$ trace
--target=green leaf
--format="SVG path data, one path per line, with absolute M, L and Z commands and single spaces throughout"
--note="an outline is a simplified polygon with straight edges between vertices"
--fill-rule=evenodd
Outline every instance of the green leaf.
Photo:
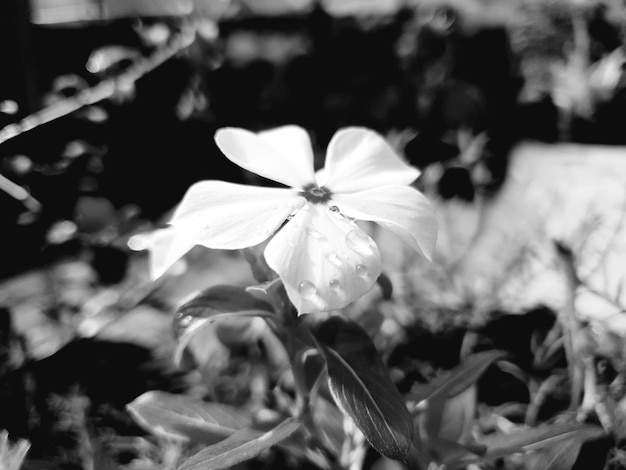
M 183 463 L 177 470 L 215 470 L 227 468 L 256 457 L 266 450 L 285 439 L 297 430 L 302 424 L 295 418 L 288 418 L 269 431 L 261 431 L 253 429 L 243 429 L 235 433 L 226 439 L 202 450 Z
M 321 375 L 325 372 L 326 364 L 325 360 L 311 332 L 303 320 L 297 319 L 298 326 L 289 329 L 289 333 L 286 338 L 288 353 L 292 359 L 292 366 L 291 368 L 296 387 L 301 397 L 305 399 L 309 396 L 311 392 L 316 392 L 321 381 Z
M 470 437 L 476 411 L 476 401 L 477 391 L 475 386 L 470 386 L 463 392 L 445 400 L 429 400 L 427 408 L 417 418 L 417 423 L 419 427 L 421 437 L 428 439 L 429 444 L 433 438 L 441 438 L 452 442 L 467 443 Z
M 537 450 L 549 446 L 556 445 L 566 440 L 577 439 L 583 442 L 587 440 L 594 439 L 603 436 L 605 433 L 601 427 L 595 425 L 581 424 L 565 424 L 561 425 L 546 425 L 515 432 L 505 435 L 485 436 L 480 442 L 488 447 L 486 458 L 496 458 L 518 452 Z
M 427 400 L 446 399 L 458 395 L 474 384 L 492 363 L 506 356 L 506 352 L 497 350 L 491 350 L 478 353 L 471 356 L 443 377 L 424 387 L 420 388 L 417 392 L 411 395 L 411 399 L 418 403 Z
M 290 313 L 294 308 L 289 299 L 282 281 L 279 277 L 275 279 L 261 284 L 246 287 L 246 292 L 256 298 L 266 302 L 272 305 L 275 312 Z
M 251 417 L 235 408 L 224 404 L 203 402 L 183 395 L 177 395 L 159 391 L 148 391 L 126 406 L 128 411 L 141 426 L 154 433 L 171 437 L 184 438 L 197 443 L 212 444 L 222 440 L 239 430 L 251 425 Z
M 264 250 L 268 243 L 263 243 L 263 244 L 242 249 L 241 251 L 251 268 L 253 276 L 259 283 L 268 283 L 278 278 L 278 274 L 271 269 L 267 263 L 264 256 Z
M 188 323 L 196 319 L 209 319 L 227 314 L 228 315 L 266 316 L 273 315 L 273 308 L 269 303 L 257 298 L 248 292 L 245 287 L 228 285 L 216 285 L 203 291 L 191 300 L 178 308 L 176 314 L 174 324 L 176 333 L 184 332 L 188 327 Z
M 186 349 L 195 338 L 203 335 L 206 330 L 211 328 L 212 322 L 219 318 L 237 318 L 241 319 L 259 316 L 264 317 L 274 317 L 273 307 L 268 303 L 255 297 L 240 286 L 219 285 L 208 288 L 191 300 L 178 308 L 174 321 L 174 330 L 179 340 L 175 355 L 175 362 L 179 364 Z M 231 321 L 229 325 L 223 327 L 221 337 L 235 337 L 244 338 L 251 322 Z M 219 331 L 210 331 L 206 333 L 212 341 Z
M 435 438 L 429 440 L 428 445 L 429 446 L 428 453 L 433 461 L 439 464 L 443 465 L 447 468 L 464 468 L 462 462 L 468 459 L 475 459 L 485 454 L 487 448 L 483 445 L 475 444 L 462 444 L 442 438 Z
M 471 433 L 476 407 L 476 388 L 475 383 L 489 366 L 495 361 L 505 356 L 503 351 L 487 351 L 473 355 L 447 374 L 413 393 L 411 398 L 416 401 L 419 414 L 416 419 L 419 431 L 419 437 L 416 441 L 416 445 L 438 462 L 450 465 L 474 453 L 481 453 L 467 447 L 471 440 Z M 452 452 L 450 446 L 456 446 L 456 451 Z
M 584 441 L 579 438 L 571 438 L 556 443 L 546 448 L 527 456 L 527 460 L 532 462 L 532 468 L 536 470 L 571 470 L 577 459 Z
M 334 400 L 343 413 L 350 417 L 375 449 L 382 454 L 393 459 L 404 459 L 409 452 L 413 436 L 413 423 L 402 396 L 394 384 L 373 343 L 365 331 L 355 322 L 335 316 L 328 319 L 315 326 L 313 333 L 320 346 L 327 363 L 329 387 Z
M 345 434 L 343 424 L 344 417 L 333 402 L 319 395 L 313 403 L 313 409 L 312 416 L 321 438 L 327 447 L 333 451 L 335 456 L 339 458 L 341 454 L 345 438 Z

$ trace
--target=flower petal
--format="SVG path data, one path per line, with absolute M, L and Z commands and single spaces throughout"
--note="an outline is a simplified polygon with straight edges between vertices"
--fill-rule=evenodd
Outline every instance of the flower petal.
M 349 217 L 361 220 L 373 221 L 399 235 L 408 245 L 431 261 L 435 249 L 437 233 L 437 219 L 433 208 L 427 198 L 417 190 L 409 186 L 388 186 L 347 194 L 334 194 L 332 200 L 332 204 L 336 204 L 341 212 Z
M 215 140 L 218 146 L 228 159 L 243 168 L 256 174 L 291 187 L 303 188 L 315 182 L 313 154 L 310 139 L 306 131 L 298 126 L 284 126 L 256 134 L 250 131 L 239 128 L 223 128 L 218 130 L 215 135 Z
M 150 253 L 149 267 L 151 280 L 155 280 L 162 276 L 173 264 L 196 245 L 195 240 L 186 233 L 178 230 L 174 227 L 166 227 L 168 228 L 158 230 L 149 235 L 146 243 Z
M 419 170 L 403 162 L 381 135 L 370 130 L 362 128 L 346 128 L 338 131 L 332 138 L 328 147 L 324 171 L 317 182 L 319 186 L 325 186 L 332 191 L 341 193 L 357 191 L 388 185 L 407 185 L 412 183 L 420 174 Z
M 331 310 L 343 308 L 370 290 L 381 273 L 381 259 L 379 250 L 374 241 L 353 222 L 331 211 L 324 205 L 307 205 L 271 239 L 265 251 L 265 257 L 269 266 L 280 275 L 290 299 L 300 313 Z
M 176 211 L 170 223 L 183 230 L 190 230 L 197 244 L 216 249 L 238 249 L 256 245 L 270 237 L 284 222 L 289 215 L 307 202 L 296 190 L 281 188 L 271 188 L 243 185 L 218 181 L 203 181 L 194 184 L 187 192 Z

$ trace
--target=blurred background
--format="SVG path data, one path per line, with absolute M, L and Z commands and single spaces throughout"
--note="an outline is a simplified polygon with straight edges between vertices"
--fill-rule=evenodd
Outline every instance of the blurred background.
M 480 320 L 482 328 L 496 311 L 522 318 L 527 332 L 517 350 L 528 363 L 530 335 L 549 330 L 563 301 L 563 280 L 542 243 L 558 239 L 579 255 L 588 281 L 611 246 L 621 254 L 597 282 L 612 289 L 591 310 L 610 311 L 612 334 L 624 334 L 621 284 L 626 246 L 610 244 L 623 238 L 626 99 L 625 51 L 626 3 L 622 0 L 7 0 L 0 2 L 0 296 L 1 371 L 0 428 L 33 444 L 24 468 L 167 468 L 168 444 L 153 441 L 124 413 L 124 406 L 146 390 L 187 391 L 216 400 L 249 401 L 257 368 L 250 368 L 250 355 L 228 364 L 222 350 L 203 351 L 213 383 L 207 392 L 197 375 L 183 373 L 172 362 L 175 340 L 171 330 L 172 311 L 189 295 L 212 284 L 253 284 L 249 267 L 239 253 L 195 250 L 162 281 L 148 280 L 146 245 L 140 236 L 162 226 L 191 183 L 207 179 L 272 184 L 231 164 L 212 142 L 215 130 L 226 125 L 258 130 L 293 123 L 308 129 L 321 168 L 327 143 L 338 127 L 365 126 L 382 133 L 403 158 L 424 171 L 417 184 L 435 204 L 440 220 L 439 252 L 434 268 L 409 257 L 396 241 L 379 238 L 394 286 L 394 306 L 355 307 L 355 315 L 366 313 L 372 333 L 387 325 L 381 346 L 401 369 L 407 356 L 443 369 L 456 364 L 467 324 Z M 486 332 L 490 342 L 506 347 L 502 337 L 505 325 Z M 514 400 L 529 401 L 528 395 L 506 382 Z M 428 319 L 426 330 L 414 326 L 419 316 Z M 609 357 L 624 355 L 619 341 Z M 563 357 L 549 358 L 543 374 Z M 407 331 L 423 343 L 416 347 Z

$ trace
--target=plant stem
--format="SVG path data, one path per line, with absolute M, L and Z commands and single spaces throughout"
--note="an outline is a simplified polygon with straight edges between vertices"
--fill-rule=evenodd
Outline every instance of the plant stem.
M 564 270 L 567 292 L 565 305 L 558 317 L 562 325 L 564 338 L 565 351 L 570 375 L 571 387 L 571 395 L 569 409 L 576 410 L 579 405 L 583 389 L 584 371 L 580 354 L 579 339 L 581 334 L 579 322 L 576 316 L 575 302 L 576 290 L 579 284 L 579 280 L 576 272 L 573 254 L 569 248 L 557 242 L 555 243 L 558 256 L 561 261 Z

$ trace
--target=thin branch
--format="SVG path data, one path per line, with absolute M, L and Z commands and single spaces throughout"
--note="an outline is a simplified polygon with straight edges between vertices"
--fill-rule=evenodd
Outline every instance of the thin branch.
M 31 195 L 28 190 L 10 180 L 1 174 L 0 175 L 0 189 L 15 199 L 23 203 L 26 208 L 31 212 L 36 213 L 40 211 L 42 206 L 40 202 Z
M 112 97 L 120 90 L 127 89 L 139 79 L 191 45 L 195 38 L 195 28 L 189 25 L 175 37 L 168 46 L 158 50 L 150 56 L 138 60 L 124 72 L 117 76 L 106 79 L 94 86 L 79 92 L 74 96 L 48 106 L 24 118 L 16 123 L 10 124 L 0 130 L 0 145 L 24 133 L 34 129 L 42 125 L 68 115 L 82 108 Z M 0 174 L 0 189 L 22 203 L 31 211 L 38 212 L 41 208 L 41 203 L 32 197 L 28 190 L 17 184 Z

